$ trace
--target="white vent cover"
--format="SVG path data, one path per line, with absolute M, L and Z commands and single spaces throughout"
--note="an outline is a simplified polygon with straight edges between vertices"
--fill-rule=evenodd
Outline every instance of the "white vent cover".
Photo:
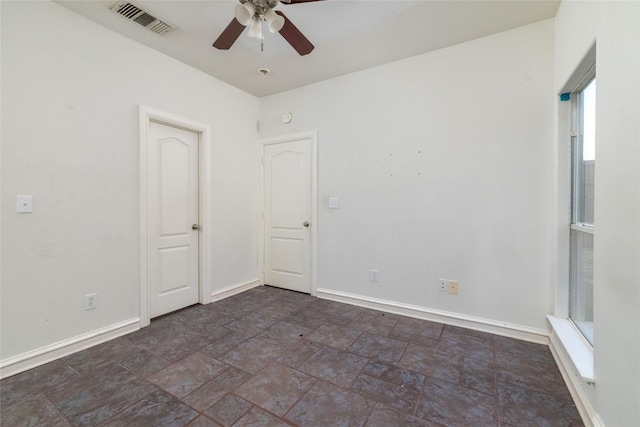
M 175 26 L 163 20 L 159 19 L 135 4 L 128 1 L 120 1 L 113 6 L 110 10 L 130 20 L 135 22 L 153 32 L 159 34 L 163 34 L 176 28 Z

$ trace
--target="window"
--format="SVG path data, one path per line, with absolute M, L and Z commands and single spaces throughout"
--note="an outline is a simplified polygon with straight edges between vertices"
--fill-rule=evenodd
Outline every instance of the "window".
M 593 249 L 595 229 L 594 220 L 595 158 L 595 145 L 596 81 L 593 71 L 586 78 L 587 83 L 574 92 L 572 98 L 573 119 L 572 140 L 572 216 L 570 230 L 571 258 L 569 296 L 569 317 L 589 342 L 593 345 Z

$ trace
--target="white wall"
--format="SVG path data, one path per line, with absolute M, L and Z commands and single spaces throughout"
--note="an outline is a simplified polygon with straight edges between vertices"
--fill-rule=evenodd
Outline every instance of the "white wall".
M 139 316 L 139 135 L 138 108 L 139 104 L 211 125 L 212 133 L 211 155 L 213 183 L 210 195 L 214 207 L 207 221 L 214 225 L 211 259 L 211 276 L 207 285 L 209 292 L 257 278 L 256 236 L 258 201 L 256 151 L 258 99 L 102 27 L 52 2 L 2 2 L 2 295 L 1 310 L 2 360 Z M 33 194 L 34 214 L 17 215 L 15 211 L 15 195 Z M 84 294 L 97 292 L 99 308 L 84 312 Z
M 554 167 L 553 20 L 543 22 L 260 99 L 260 134 L 264 137 L 317 129 L 319 138 L 319 196 L 318 287 L 459 314 L 541 331 L 547 330 L 545 315 L 552 311 L 555 262 L 549 254 L 554 251 Z M 461 293 L 457 296 L 436 291 L 438 278 L 459 280 Z M 328 210 L 327 199 L 330 195 L 342 198 L 340 210 Z M 279 117 L 286 111 L 293 113 L 293 123 L 285 126 Z M 380 283 L 369 282 L 369 269 L 379 269 Z
M 594 363 L 595 389 L 589 394 L 591 402 L 605 426 L 640 426 L 640 274 L 640 3 L 636 1 L 620 2 L 607 2 L 565 1 L 560 6 L 556 20 L 556 59 L 555 70 L 556 92 L 562 91 L 591 46 L 596 43 L 596 75 L 597 81 L 595 210 L 594 269 Z

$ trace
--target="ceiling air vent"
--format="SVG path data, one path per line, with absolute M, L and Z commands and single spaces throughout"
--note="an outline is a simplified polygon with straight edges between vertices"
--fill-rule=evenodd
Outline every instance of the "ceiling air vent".
M 131 2 L 123 1 L 115 4 L 110 10 L 140 25 L 153 32 L 159 34 L 163 34 L 176 28 L 175 26 L 163 20 L 161 20 L 151 14 L 140 7 Z

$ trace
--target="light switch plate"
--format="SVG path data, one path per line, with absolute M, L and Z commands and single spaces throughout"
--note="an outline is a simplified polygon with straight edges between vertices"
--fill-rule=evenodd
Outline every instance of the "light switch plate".
M 30 195 L 18 195 L 17 198 L 17 213 L 32 213 L 33 211 L 33 207 L 32 196 Z
M 338 209 L 339 207 L 339 198 L 337 197 L 330 197 L 329 200 L 329 208 L 332 209 Z
M 373 268 L 370 272 L 370 281 L 375 282 L 379 282 L 379 271 L 374 269 Z

